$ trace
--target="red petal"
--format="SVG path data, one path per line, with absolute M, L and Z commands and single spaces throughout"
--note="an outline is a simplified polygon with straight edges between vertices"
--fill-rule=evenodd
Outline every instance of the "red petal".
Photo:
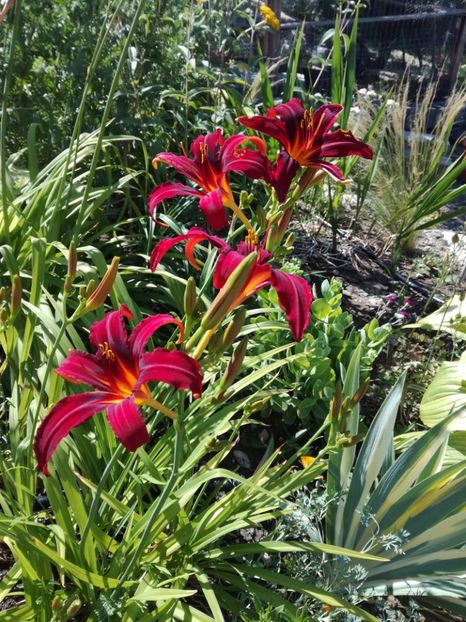
M 239 305 L 247 298 L 263 287 L 269 284 L 271 275 L 271 269 L 269 265 L 261 262 L 269 259 L 271 254 L 259 248 L 260 258 L 251 268 L 247 282 L 236 298 L 235 306 Z M 221 289 L 230 275 L 248 253 L 229 250 L 221 253 L 216 265 L 214 273 L 213 286 L 218 289 Z M 244 248 L 243 244 L 238 246 L 238 248 Z
M 138 361 L 143 352 L 146 345 L 153 333 L 161 327 L 167 324 L 176 324 L 180 331 L 180 337 L 179 342 L 183 341 L 184 331 L 184 327 L 181 321 L 168 314 L 159 314 L 154 316 L 148 317 L 141 321 L 134 329 L 129 339 L 129 348 L 132 354 L 133 361 Z
M 225 167 L 224 170 L 228 172 L 232 171 L 242 173 L 252 179 L 267 179 L 270 173 L 270 163 L 266 155 L 262 154 L 262 153 L 245 148 L 243 149 L 239 148 L 234 151 L 232 159 L 225 163 Z
M 289 156 L 285 150 L 280 151 L 274 164 L 270 175 L 269 182 L 275 189 L 280 203 L 285 201 L 291 184 L 300 166 L 294 159 Z
M 292 145 L 301 134 L 301 128 L 304 117 L 304 107 L 301 101 L 296 98 L 294 98 L 288 102 L 276 106 L 270 109 L 267 113 L 267 117 L 272 118 L 279 117 L 284 126 L 289 142 Z
M 373 155 L 371 147 L 362 141 L 354 137 L 350 131 L 337 130 L 327 134 L 323 139 L 323 140 L 319 155 L 321 157 L 343 157 L 353 155 L 359 156 L 368 159 L 372 159 Z
M 163 152 L 156 155 L 154 159 L 156 161 L 161 161 L 171 166 L 176 170 L 187 177 L 198 183 L 200 178 L 199 169 L 193 161 L 184 155 L 178 155 L 168 152 Z
M 107 419 L 113 431 L 122 444 L 130 451 L 134 451 L 139 447 L 148 442 L 150 438 L 145 423 L 139 410 L 134 401 L 134 397 L 128 397 L 120 402 L 110 405 L 107 409 Z
M 329 104 L 327 105 L 323 105 L 319 107 L 312 117 L 312 122 L 311 131 L 319 136 L 323 136 L 324 134 L 328 133 L 335 123 L 336 119 L 343 109 L 343 106 L 339 104 Z
M 99 358 L 89 353 L 76 350 L 72 350 L 68 354 L 66 358 L 56 370 L 56 373 L 70 382 L 77 384 L 82 383 L 87 384 L 93 387 L 104 391 L 109 390 L 110 386 L 105 370 Z
M 199 206 L 205 217 L 209 225 L 212 229 L 217 230 L 225 228 L 228 224 L 225 208 L 222 201 L 222 192 L 220 188 L 216 188 L 218 189 L 203 196 L 199 202 Z
M 222 161 L 225 166 L 231 159 L 235 157 L 234 153 L 237 147 L 244 142 L 249 142 L 255 145 L 261 154 L 266 155 L 267 153 L 267 147 L 265 143 L 260 137 L 248 136 L 244 134 L 237 134 L 226 139 L 222 149 Z
M 77 427 L 96 413 L 107 408 L 109 394 L 104 392 L 88 392 L 67 397 L 58 402 L 40 424 L 37 430 L 34 443 L 34 448 L 39 468 L 45 475 L 49 475 L 47 465 L 58 444 L 73 428 Z
M 279 119 L 261 116 L 254 116 L 250 118 L 245 116 L 241 116 L 236 120 L 243 125 L 254 130 L 259 131 L 278 140 L 288 151 L 291 146 L 289 137 L 286 129 L 282 121 Z
M 271 284 L 272 268 L 267 264 L 255 263 L 252 268 L 247 282 L 243 290 L 242 295 L 238 303 L 239 304 L 267 285 Z
M 200 269 L 194 257 L 193 253 L 195 246 L 204 240 L 209 240 L 210 243 L 219 248 L 223 248 L 227 246 L 223 239 L 209 234 L 201 228 L 193 227 L 186 234 L 182 234 L 171 238 L 164 239 L 157 244 L 152 251 L 150 257 L 150 269 L 154 271 L 166 253 L 174 246 L 180 242 L 188 240 L 186 248 L 185 254 L 190 264 L 196 269 Z
M 157 205 L 162 201 L 177 196 L 191 196 L 202 197 L 205 193 L 180 183 L 168 182 L 155 188 L 149 197 L 148 202 L 149 215 L 156 221 L 155 213 Z
M 137 384 L 134 389 L 136 392 L 141 385 L 151 381 L 162 382 L 169 384 L 178 390 L 182 389 L 191 391 L 195 397 L 199 397 L 202 392 L 202 384 L 203 378 L 199 363 L 188 355 L 182 352 L 174 351 L 170 351 L 163 348 L 157 348 L 151 352 L 143 355 L 140 361 L 140 373 Z
M 233 250 L 229 248 L 225 248 L 220 254 L 215 266 L 213 280 L 213 286 L 217 289 L 221 289 L 230 275 L 241 262 L 244 258 L 245 255 Z
M 305 279 L 295 275 L 285 273 L 279 270 L 272 270 L 271 284 L 277 292 L 280 304 L 286 315 L 292 333 L 296 341 L 300 341 L 305 330 L 309 324 L 310 318 L 310 307 L 312 300 L 312 294 L 310 286 Z
M 339 167 L 331 163 L 318 159 L 314 159 L 309 166 L 309 168 L 323 170 L 329 174 L 333 178 L 338 181 L 344 181 L 344 177 Z
M 123 304 L 120 310 L 106 313 L 103 319 L 94 323 L 91 327 L 90 332 L 90 342 L 93 348 L 98 352 L 100 344 L 107 342 L 109 348 L 117 355 L 125 357 L 129 355 L 127 331 L 124 325 L 123 317 L 127 317 L 128 319 L 132 319 L 132 314 Z M 129 311 L 130 317 L 128 315 Z

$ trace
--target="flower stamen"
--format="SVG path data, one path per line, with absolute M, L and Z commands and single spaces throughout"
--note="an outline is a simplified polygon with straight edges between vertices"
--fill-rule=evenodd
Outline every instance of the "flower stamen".
M 205 160 L 207 156 L 208 150 L 208 146 L 205 142 L 201 142 L 199 146 L 199 148 L 201 159 L 201 164 L 204 164 Z
M 110 360 L 114 361 L 115 359 L 115 354 L 112 349 L 109 348 L 109 345 L 107 341 L 103 341 L 105 342 L 99 344 L 100 355 L 108 360 Z
M 259 244 L 259 239 L 257 235 L 255 233 L 253 229 L 249 229 L 246 237 L 245 238 L 245 245 L 247 249 L 248 253 L 254 252 L 257 248 Z

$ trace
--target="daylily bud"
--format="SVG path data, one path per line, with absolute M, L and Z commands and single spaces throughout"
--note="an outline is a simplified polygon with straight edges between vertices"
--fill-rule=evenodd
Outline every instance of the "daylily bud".
M 53 598 L 51 606 L 53 612 L 56 613 L 60 611 L 62 607 L 63 603 L 63 599 L 58 595 L 57 595 Z
M 277 223 L 270 223 L 267 229 L 265 244 L 265 249 L 270 252 L 273 252 L 277 245 L 277 238 L 278 240 L 277 231 Z
M 1 287 L 0 290 L 0 302 L 4 300 L 5 299 L 6 289 L 5 287 Z
M 64 290 L 67 294 L 71 291 L 71 287 L 76 275 L 77 269 L 77 256 L 76 245 L 74 241 L 72 241 L 69 246 L 68 259 L 68 268 L 64 286 Z
M 239 203 L 241 210 L 250 206 L 253 198 L 253 195 L 247 192 L 246 190 L 242 190 L 240 193 L 240 198 Z
M 187 317 L 191 317 L 195 311 L 197 306 L 198 299 L 197 298 L 196 286 L 195 279 L 191 276 L 187 281 L 185 290 L 184 295 L 184 312 Z
M 88 299 L 86 305 L 86 310 L 95 310 L 99 308 L 104 304 L 105 300 L 110 292 L 118 272 L 119 261 L 119 257 L 114 257 L 99 285 Z
M 336 445 L 339 447 L 350 447 L 355 445 L 364 439 L 364 435 L 362 434 L 353 436 L 349 436 L 342 434 L 337 435 Z
M 342 390 L 341 383 L 337 382 L 335 390 L 335 395 L 332 401 L 331 406 L 331 417 L 332 421 L 336 421 L 340 413 L 342 406 Z
M 277 222 L 271 222 L 267 235 L 266 249 L 273 252 L 282 241 L 288 230 L 293 212 L 293 206 L 291 206 L 281 215 Z
M 299 180 L 298 184 L 299 192 L 304 192 L 307 188 L 320 182 L 325 175 L 325 171 L 320 170 L 312 168 L 307 168 Z
M 248 337 L 244 336 L 233 353 L 227 368 L 219 384 L 219 392 L 217 398 L 222 399 L 226 390 L 230 387 L 240 371 L 246 353 L 248 342 Z
M 3 325 L 4 324 L 8 321 L 9 315 L 5 307 L 2 307 L 0 311 L 0 321 Z
M 80 293 L 84 297 L 87 299 L 92 295 L 95 290 L 96 286 L 96 283 L 94 279 L 91 279 L 85 288 L 81 288 Z
M 223 336 L 221 331 L 220 330 L 216 332 L 215 332 L 211 339 L 210 339 L 208 347 L 210 353 L 218 353 L 223 351 L 222 344 Z
M 68 257 L 68 270 L 67 274 L 71 277 L 75 277 L 77 270 L 77 253 L 75 241 L 71 241 L 69 248 Z
M 22 293 L 22 287 L 21 278 L 18 274 L 13 277 L 13 281 L 11 295 L 10 312 L 12 317 L 15 317 L 18 313 L 21 307 Z
M 365 394 L 369 385 L 370 379 L 366 378 L 353 396 L 351 400 L 351 406 L 353 407 L 357 405 L 363 397 Z
M 290 233 L 287 237 L 284 243 L 285 250 L 292 251 L 294 247 L 295 238 L 295 235 L 292 233 Z
M 263 206 L 259 203 L 256 207 L 255 210 L 255 214 L 256 220 L 258 225 L 261 230 L 265 229 L 267 225 L 267 216 Z
M 82 603 L 80 599 L 77 598 L 71 602 L 66 611 L 66 615 L 67 619 L 73 617 L 78 613 L 82 606 Z
M 247 282 L 251 268 L 254 263 L 257 259 L 257 252 L 253 252 L 246 256 L 230 275 L 224 285 L 219 292 L 204 316 L 201 322 L 201 327 L 206 330 L 211 330 L 220 323 L 225 316 L 234 306 L 243 289 Z
M 222 350 L 228 349 L 233 343 L 236 339 L 242 327 L 243 327 L 246 316 L 246 311 L 244 308 L 240 308 L 236 313 L 233 319 L 228 326 L 225 331 L 223 335 L 222 346 Z
M 270 400 L 270 396 L 268 396 L 254 402 L 249 405 L 249 413 L 252 413 L 262 409 L 268 404 Z

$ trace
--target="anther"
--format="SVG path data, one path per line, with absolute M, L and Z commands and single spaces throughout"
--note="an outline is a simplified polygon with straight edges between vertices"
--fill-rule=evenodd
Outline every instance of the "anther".
M 115 359 L 115 355 L 113 351 L 109 347 L 109 345 L 107 341 L 102 342 L 104 343 L 100 343 L 98 347 L 99 347 L 100 353 L 104 358 L 109 359 L 113 361 Z

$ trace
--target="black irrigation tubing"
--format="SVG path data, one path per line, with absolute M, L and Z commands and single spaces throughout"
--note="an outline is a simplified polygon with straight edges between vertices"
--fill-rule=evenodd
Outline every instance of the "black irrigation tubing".
M 432 291 L 428 288 L 396 271 L 386 262 L 379 257 L 371 247 L 349 233 L 338 228 L 337 229 L 337 234 L 341 237 L 357 241 L 357 245 L 353 248 L 357 252 L 361 252 L 385 271 L 388 275 L 402 283 L 411 290 L 436 303 L 440 306 L 444 304 L 446 301 L 435 295 L 432 295 Z M 331 227 L 330 223 L 322 219 L 320 219 L 326 227 Z

